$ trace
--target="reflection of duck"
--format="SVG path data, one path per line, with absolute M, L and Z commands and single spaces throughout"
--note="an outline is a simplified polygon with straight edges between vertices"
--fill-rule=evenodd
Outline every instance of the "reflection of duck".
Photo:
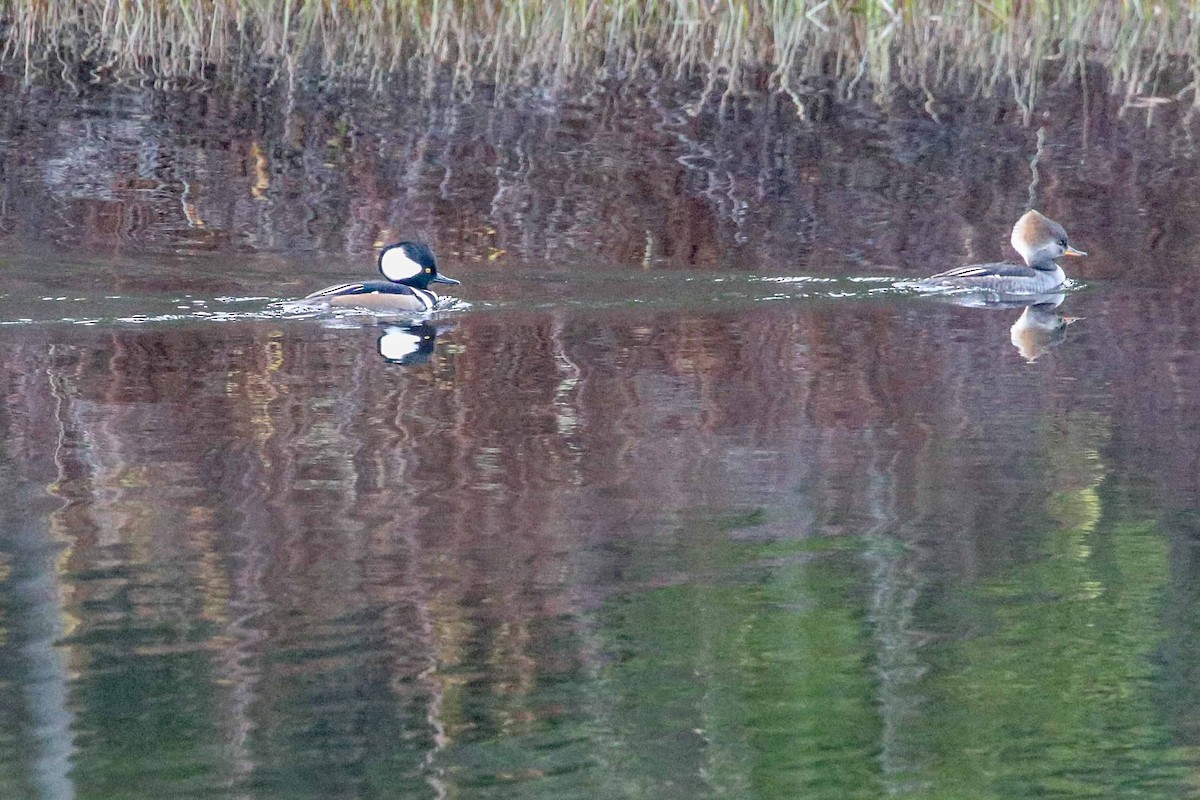
M 437 327 L 427 322 L 420 322 L 402 326 L 387 326 L 377 341 L 377 348 L 380 356 L 390 362 L 405 365 L 413 365 L 427 362 L 434 351 L 437 335 Z
M 1003 294 L 1033 294 L 1049 292 L 1058 288 L 1065 281 L 1065 274 L 1056 260 L 1064 255 L 1081 256 L 1087 254 L 1071 246 L 1064 227 L 1032 209 L 1022 216 L 1014 226 L 1010 239 L 1012 245 L 1025 261 L 1024 265 L 1009 263 L 994 263 L 966 266 L 940 273 L 920 282 L 921 288 L 955 288 L 982 289 Z
M 1054 300 L 1035 303 L 1026 307 L 1020 316 L 1012 325 L 1010 331 L 1010 340 L 1022 357 L 1031 362 L 1064 340 L 1066 327 L 1082 318 L 1062 315 L 1057 311 L 1057 307 L 1063 300 L 1064 294 L 1051 295 Z
M 1065 340 L 1065 327 L 1083 318 L 1062 315 L 1056 309 L 1067 298 L 1063 292 L 1006 297 L 983 293 L 968 293 L 944 296 L 940 299 L 958 306 L 999 310 L 1023 308 L 1022 313 L 1010 327 L 1010 340 L 1022 357 L 1031 362 Z
M 429 247 L 421 243 L 405 241 L 385 247 L 380 254 L 377 266 L 387 281 L 368 281 L 335 285 L 310 294 L 302 301 L 308 305 L 323 305 L 328 307 L 361 308 L 370 310 L 425 313 L 433 310 L 439 297 L 427 288 L 434 283 L 458 285 L 459 281 L 438 274 L 436 260 Z

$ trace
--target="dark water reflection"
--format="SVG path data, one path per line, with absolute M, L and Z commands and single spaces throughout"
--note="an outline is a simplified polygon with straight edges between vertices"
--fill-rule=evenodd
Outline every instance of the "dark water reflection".
M 1027 197 L 1030 133 L 967 105 L 944 131 L 918 113 L 850 111 L 823 126 L 723 127 L 703 117 L 683 125 L 713 162 L 678 161 L 691 140 L 665 124 L 642 126 L 630 105 L 556 111 L 458 110 L 373 129 L 335 107 L 310 118 L 240 117 L 215 98 L 104 97 L 93 117 L 46 97 L 6 114 L 7 262 L 0 301 L 1 325 L 0 795 L 16 797 L 565 797 L 1192 796 L 1197 765 L 1196 560 L 1200 379 L 1193 157 L 1182 149 L 1187 126 L 1126 124 L 1092 108 L 1091 128 L 1053 128 L 1041 168 L 1040 199 L 1094 255 L 1075 271 L 1093 284 L 1046 313 L 1081 317 L 1030 360 L 1014 346 L 1021 309 L 977 309 L 875 291 L 849 277 L 934 271 L 961 258 L 1000 256 L 1008 222 Z M 364 269 L 373 240 L 403 221 L 434 239 L 473 309 L 407 329 L 400 321 L 293 319 L 234 314 L 217 323 L 192 309 L 253 309 Z M 762 283 L 755 276 L 836 276 L 834 284 Z M 209 127 L 163 121 L 188 112 L 234 120 Z M 211 130 L 243 126 L 222 145 Z
M 801 265 L 807 273 L 878 274 L 882 271 L 927 274 L 941 267 L 1005 256 L 1008 228 L 1029 202 L 1030 162 L 1043 138 L 1034 199 L 1094 253 L 1074 270 L 1084 278 L 1170 279 L 1176 263 L 1199 252 L 1195 126 L 1179 106 L 1125 112 L 1096 79 L 1089 92 L 1047 95 L 1048 112 L 1031 128 L 1020 127 L 1006 101 L 940 99 L 936 106 L 899 92 L 889 108 L 834 104 L 820 123 L 801 122 L 789 102 L 746 103 L 728 120 L 707 112 L 692 117 L 670 95 L 632 90 L 565 102 L 513 106 L 487 97 L 435 106 L 411 97 L 365 100 L 319 93 L 164 94 L 99 89 L 87 95 L 44 89 L 15 93 L 0 112 L 0 142 L 5 150 L 0 225 L 11 247 L 26 242 L 41 252 L 51 241 L 72 253 L 167 257 L 211 251 L 220 256 L 205 276 L 215 294 L 249 267 L 228 268 L 229 253 L 352 254 L 365 258 L 380 238 L 421 235 L 444 257 L 496 273 L 518 263 L 558 271 L 565 267 L 738 269 L 776 275 Z M 179 285 L 156 270 L 104 277 L 103 288 L 173 291 Z

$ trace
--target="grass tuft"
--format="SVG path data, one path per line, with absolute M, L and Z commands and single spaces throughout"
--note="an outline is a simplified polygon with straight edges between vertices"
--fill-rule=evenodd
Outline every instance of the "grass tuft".
M 934 94 L 949 88 L 980 93 L 1012 91 L 1027 113 L 1032 113 L 1041 76 L 1050 67 L 1058 80 L 1083 80 L 1088 63 L 1098 63 L 1110 71 L 1110 86 L 1134 104 L 1156 97 L 1200 103 L 1200 2 L 1185 0 L 667 0 L 79 0 L 70 3 L 12 0 L 0 3 L 4 61 L 18 65 L 29 80 L 47 71 L 80 81 L 135 79 L 166 83 L 230 79 L 265 70 L 277 78 L 368 83 L 376 87 L 417 76 L 429 92 L 449 73 L 455 86 L 489 85 L 562 91 L 597 82 L 694 80 L 706 96 L 729 100 L 747 92 L 769 91 L 787 94 L 803 107 L 815 81 L 844 98 L 870 93 L 880 98 L 899 85 Z

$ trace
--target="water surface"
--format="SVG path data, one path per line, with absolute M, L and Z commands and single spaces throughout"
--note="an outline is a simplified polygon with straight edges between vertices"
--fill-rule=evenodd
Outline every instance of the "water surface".
M 793 798 L 1194 796 L 1198 761 L 1195 556 L 1200 442 L 1197 175 L 1187 120 L 1119 117 L 1105 98 L 1066 96 L 1039 144 L 995 102 L 961 103 L 934 120 L 921 107 L 845 108 L 818 124 L 772 108 L 743 108 L 740 120 L 672 112 L 656 97 L 602 97 L 574 105 L 420 107 L 404 118 L 348 106 L 160 95 L 112 90 L 81 97 L 20 93 L 3 113 L 0 446 L 0 796 L 13 797 Z M 1052 336 L 1012 330 L 1023 309 L 975 309 L 895 290 L 893 281 L 1006 254 L 1007 230 L 1031 194 L 1092 256 L 1069 264 L 1077 286 L 1052 313 L 1081 318 Z M 466 308 L 412 326 L 400 319 L 279 315 L 272 302 L 371 272 L 374 242 L 407 235 L 430 239 Z

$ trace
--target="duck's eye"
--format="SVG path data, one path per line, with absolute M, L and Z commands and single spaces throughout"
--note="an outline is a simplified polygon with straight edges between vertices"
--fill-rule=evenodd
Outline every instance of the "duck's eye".
M 429 268 L 425 268 L 425 272 L 427 273 L 431 273 L 433 269 Z M 1065 247 L 1065 242 L 1063 242 L 1063 243 Z
M 1064 248 L 1068 246 L 1068 243 L 1066 239 L 1063 239 L 1059 241 L 1060 246 L 1064 247 Z

